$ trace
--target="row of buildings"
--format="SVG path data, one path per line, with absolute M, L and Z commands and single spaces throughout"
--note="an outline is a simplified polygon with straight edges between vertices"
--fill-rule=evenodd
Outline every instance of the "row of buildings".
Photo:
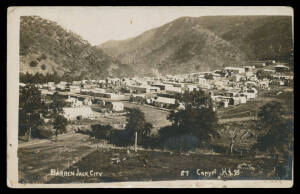
M 45 84 L 38 84 L 37 86 L 48 95 L 56 91 L 64 93 L 69 97 L 66 100 L 68 105 L 64 109 L 65 115 L 70 121 L 79 117 L 86 118 L 92 118 L 92 112 L 91 107 L 94 102 L 103 107 L 108 111 L 115 112 L 119 112 L 124 110 L 124 106 L 123 101 L 129 101 L 135 103 L 146 104 L 152 106 L 171 109 L 180 108 L 184 108 L 182 104 L 177 100 L 176 96 L 185 92 L 189 92 L 197 90 L 203 90 L 210 95 L 216 109 L 221 108 L 226 108 L 231 105 L 241 104 L 257 97 L 259 90 L 266 89 L 270 89 L 270 85 L 285 85 L 287 80 L 293 80 L 293 76 L 283 73 L 289 71 L 288 67 L 282 64 L 277 64 L 273 61 L 268 61 L 263 64 L 260 62 L 253 62 L 248 65 L 240 67 L 226 67 L 220 70 L 216 70 L 207 72 L 200 72 L 188 74 L 159 76 L 161 77 L 108 78 L 104 80 L 88 80 L 74 81 L 70 83 L 66 82 L 61 82 L 56 84 L 52 82 Z M 259 80 L 256 74 L 258 69 L 267 72 L 271 76 Z

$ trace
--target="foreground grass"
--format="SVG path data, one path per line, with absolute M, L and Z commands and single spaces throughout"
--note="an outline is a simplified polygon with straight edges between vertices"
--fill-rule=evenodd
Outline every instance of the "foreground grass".
M 65 171 L 84 172 L 90 172 L 90 171 L 103 173 L 102 176 L 95 176 L 91 175 L 83 177 L 77 176 L 56 176 L 47 183 L 90 183 L 105 182 L 128 181 L 145 181 L 178 180 L 190 180 L 213 179 L 279 179 L 272 174 L 273 166 L 273 160 L 265 158 L 246 157 L 242 158 L 238 156 L 220 155 L 188 154 L 176 154 L 168 152 L 143 151 L 139 151 L 136 153 L 127 153 L 126 150 L 115 150 L 99 149 L 85 157 L 80 161 L 69 168 Z M 243 163 L 252 165 L 248 168 L 240 169 L 238 176 L 221 176 L 222 169 L 231 169 L 231 173 L 238 169 L 238 165 Z M 198 175 L 197 172 L 211 172 L 216 169 L 216 174 L 209 176 Z M 114 163 L 113 164 L 111 159 L 117 157 L 123 161 L 118 164 Z M 181 171 L 186 171 L 189 170 L 189 176 L 181 176 Z
M 58 142 L 50 141 L 43 143 L 18 149 L 18 157 L 19 183 L 42 183 L 48 181 L 48 175 L 51 169 L 66 169 L 74 163 L 81 159 L 81 157 L 89 153 L 95 149 L 92 146 L 86 142 L 83 141 L 87 136 L 81 134 L 80 133 L 63 140 L 58 140 Z

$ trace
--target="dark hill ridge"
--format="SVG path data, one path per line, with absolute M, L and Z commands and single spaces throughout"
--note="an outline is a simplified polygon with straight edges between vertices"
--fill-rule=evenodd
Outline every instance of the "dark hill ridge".
M 76 34 L 66 30 L 56 23 L 42 18 L 38 16 L 22 16 L 20 19 L 20 72 L 25 73 L 25 72 L 34 73 L 53 73 L 54 71 L 61 75 L 81 77 L 82 79 L 86 78 L 95 79 L 103 79 L 110 75 L 119 77 L 128 76 L 133 76 L 134 72 L 131 66 L 122 63 L 110 56 L 104 53 L 101 49 L 91 45 Z
M 289 56 L 293 47 L 292 32 L 292 18 L 288 16 L 206 16 L 197 18 L 187 17 L 179 18 L 160 27 L 147 31 L 136 37 L 120 41 L 110 41 L 97 46 L 109 55 L 115 57 L 122 62 L 133 65 L 140 72 L 146 73 L 151 69 L 153 73 L 184 73 L 196 71 L 204 71 L 219 68 L 228 65 L 243 65 L 248 60 L 256 60 L 273 59 L 286 60 Z

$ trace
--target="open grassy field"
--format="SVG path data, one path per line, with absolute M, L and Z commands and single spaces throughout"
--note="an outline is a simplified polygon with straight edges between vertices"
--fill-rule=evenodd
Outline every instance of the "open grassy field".
M 272 170 L 272 160 L 267 158 L 257 158 L 250 156 L 243 158 L 238 156 L 220 155 L 188 154 L 176 154 L 168 152 L 144 151 L 139 151 L 136 153 L 127 153 L 126 150 L 113 150 L 99 149 L 84 157 L 83 159 L 66 170 L 68 172 L 75 172 L 75 175 L 69 176 L 56 176 L 47 183 L 88 183 L 124 181 L 147 181 L 170 180 L 190 180 L 213 179 L 277 179 L 271 172 Z M 215 169 L 216 173 L 209 176 L 201 175 L 201 172 L 213 172 Z M 118 157 L 122 161 L 118 164 L 112 163 L 112 159 Z M 76 176 L 76 172 L 87 173 L 85 177 Z M 181 176 L 181 171 L 189 171 L 189 176 Z M 229 168 L 232 173 L 234 172 L 240 172 L 235 176 L 229 173 Z M 227 170 L 227 176 L 221 172 L 226 168 Z M 95 172 L 103 173 L 100 176 L 95 176 Z M 248 167 L 240 168 L 240 164 L 244 164 Z
M 56 142 L 50 141 L 18 149 L 19 165 L 19 179 L 20 183 L 90 183 L 116 181 L 133 181 L 178 180 L 187 179 L 191 180 L 204 179 L 277 179 L 278 177 L 272 174 L 273 160 L 267 155 L 261 152 L 260 157 L 244 152 L 242 156 L 236 151 L 234 155 L 222 154 L 217 154 L 214 152 L 203 152 L 199 150 L 195 152 L 183 153 L 179 154 L 168 151 L 158 150 L 140 150 L 136 153 L 131 150 L 127 152 L 129 148 L 121 147 L 121 148 L 109 146 L 97 147 L 97 143 L 90 139 L 88 136 L 80 134 L 74 134 Z M 254 143 L 256 138 L 252 135 L 243 137 L 246 131 L 252 125 L 248 122 L 226 124 L 219 129 L 222 137 L 216 141 L 219 146 L 228 147 L 230 143 L 230 133 L 236 128 L 238 128 L 235 149 L 245 149 L 250 145 Z M 247 169 L 240 169 L 238 176 L 230 176 L 222 175 L 222 170 L 226 168 L 232 172 L 239 169 L 238 166 L 242 164 L 248 165 Z M 74 176 L 55 176 L 51 175 L 51 169 L 68 172 L 74 172 Z M 86 172 L 89 176 L 76 176 L 76 171 Z M 211 172 L 216 170 L 216 173 L 209 176 L 201 175 L 201 172 Z M 180 176 L 183 170 L 191 171 L 189 176 Z M 101 173 L 101 176 L 95 176 L 96 172 Z M 116 163 L 114 159 L 118 159 L 120 162 Z
M 83 156 L 89 153 L 95 149 L 87 140 L 88 136 L 80 134 L 73 134 L 72 136 L 64 137 L 59 138 L 57 142 L 50 140 L 42 143 L 24 147 L 18 149 L 18 153 L 19 183 L 41 183 L 49 180 L 47 176 L 51 169 L 63 169 L 67 168 L 78 161 Z

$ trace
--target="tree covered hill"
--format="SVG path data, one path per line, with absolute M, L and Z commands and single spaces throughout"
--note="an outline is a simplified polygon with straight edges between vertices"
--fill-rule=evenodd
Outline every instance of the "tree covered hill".
M 43 73 L 43 74 L 56 72 L 58 75 L 69 77 L 76 77 L 94 79 L 102 79 L 108 76 L 116 76 L 120 77 L 127 76 L 131 76 L 134 74 L 134 70 L 128 65 L 120 63 L 119 61 L 107 55 L 100 49 L 90 44 L 74 33 L 66 30 L 55 22 L 44 19 L 38 16 L 21 16 L 20 21 L 20 73 L 25 73 L 27 72 L 32 74 L 39 73 Z
M 133 65 L 139 72 L 148 72 L 150 68 L 153 74 L 158 73 L 168 74 L 169 73 L 184 73 L 196 71 L 203 71 L 215 69 L 229 65 L 242 65 L 249 60 L 262 60 L 267 59 L 284 60 L 288 60 L 293 49 L 292 30 L 292 18 L 288 16 L 206 16 L 197 18 L 189 17 L 183 17 L 175 20 L 160 27 L 147 31 L 136 37 L 125 40 L 117 41 L 109 41 L 98 46 L 100 48 L 109 55 L 115 57 L 122 62 Z

